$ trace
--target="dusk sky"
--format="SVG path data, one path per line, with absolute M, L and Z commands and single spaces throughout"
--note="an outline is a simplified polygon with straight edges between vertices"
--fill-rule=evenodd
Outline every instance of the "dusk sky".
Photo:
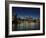
M 12 7 L 12 12 L 15 16 L 16 13 L 18 18 L 19 17 L 24 18 L 26 16 L 32 16 L 34 18 L 40 17 L 40 8 L 32 8 L 20 7 Z

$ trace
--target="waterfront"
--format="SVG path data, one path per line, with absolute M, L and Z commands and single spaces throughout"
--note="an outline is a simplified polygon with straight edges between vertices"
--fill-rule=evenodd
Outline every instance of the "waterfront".
M 38 8 L 34 8 L 22 7 L 12 7 L 12 31 L 20 31 L 33 30 L 40 30 L 40 9 Z

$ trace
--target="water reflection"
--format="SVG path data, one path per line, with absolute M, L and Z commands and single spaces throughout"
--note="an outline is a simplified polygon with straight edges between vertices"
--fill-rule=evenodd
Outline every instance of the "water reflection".
M 18 31 L 25 30 L 40 30 L 40 23 L 33 23 L 35 22 L 28 23 L 27 21 L 25 22 L 26 21 L 22 22 L 21 23 L 17 25 L 17 29 Z

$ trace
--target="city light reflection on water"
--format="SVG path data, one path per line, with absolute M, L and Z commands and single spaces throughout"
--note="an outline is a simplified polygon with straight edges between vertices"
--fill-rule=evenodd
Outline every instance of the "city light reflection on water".
M 31 23 L 25 22 L 21 22 L 21 23 L 17 25 L 17 31 L 21 31 L 28 30 L 40 30 L 40 23 L 36 23 L 32 22 Z

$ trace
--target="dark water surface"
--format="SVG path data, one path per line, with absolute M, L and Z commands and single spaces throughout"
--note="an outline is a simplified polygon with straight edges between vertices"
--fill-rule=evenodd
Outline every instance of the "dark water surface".
M 17 25 L 17 31 L 21 31 L 28 30 L 40 30 L 40 23 L 36 23 L 32 22 L 31 23 L 25 22 L 21 22 L 21 23 Z

